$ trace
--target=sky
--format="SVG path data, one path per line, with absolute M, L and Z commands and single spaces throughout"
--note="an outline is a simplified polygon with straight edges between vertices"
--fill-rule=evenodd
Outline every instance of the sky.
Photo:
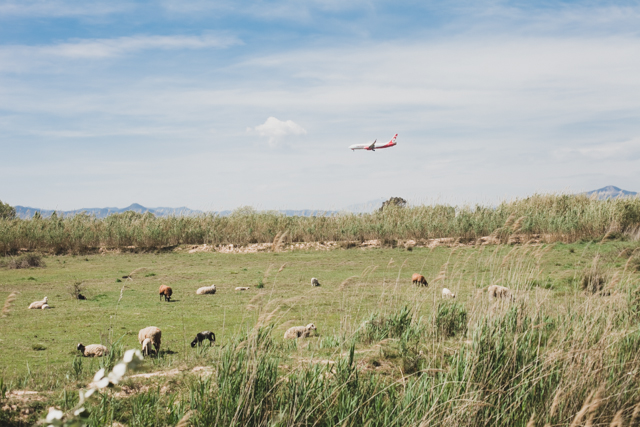
M 0 200 L 9 204 L 63 210 L 94 207 L 161 206 L 217 211 L 249 205 L 259 209 L 336 209 L 370 200 L 400 196 L 414 203 L 488 204 L 542 192 L 579 192 L 611 185 L 640 192 L 640 4 L 635 1 L 422 1 L 328 0 L 166 1 L 0 0 Z M 397 147 L 373 152 L 348 150 L 351 144 L 389 141 L 397 132 Z

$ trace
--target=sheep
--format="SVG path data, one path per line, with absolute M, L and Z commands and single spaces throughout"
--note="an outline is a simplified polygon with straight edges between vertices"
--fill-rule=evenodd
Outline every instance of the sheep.
M 310 335 L 311 331 L 316 330 L 316 326 L 312 323 L 311 323 L 306 326 L 298 326 L 292 327 L 287 330 L 284 335 L 284 339 L 306 338 Z
M 98 344 L 92 344 L 85 347 L 81 342 L 77 346 L 77 350 L 81 351 L 84 357 L 102 357 L 108 353 L 108 349 L 104 345 Z
M 76 298 L 79 300 L 86 300 L 86 297 L 83 295 L 79 293 Z
M 490 299 L 499 298 L 508 298 L 513 299 L 513 296 L 508 288 L 498 285 L 492 285 L 487 288 L 487 291 Z
M 442 291 L 442 297 L 445 298 L 454 298 L 457 296 L 452 291 L 447 288 L 443 288 Z
M 426 280 L 424 276 L 417 273 L 416 273 L 412 275 L 412 283 L 415 284 L 420 284 L 424 286 L 428 286 L 427 280 Z
M 152 347 L 152 343 L 150 338 L 145 338 L 143 342 L 142 343 L 142 347 L 141 352 L 142 350 L 143 355 L 148 356 L 154 353 L 154 351 Z
M 159 289 L 160 300 L 164 295 L 165 301 L 170 301 L 172 294 L 172 288 L 168 286 L 164 285 L 161 285 Z
M 52 308 L 47 304 L 43 304 L 41 308 L 43 310 Z
M 215 294 L 216 292 L 216 286 L 214 285 L 210 285 L 212 286 L 208 286 L 202 287 L 197 289 L 196 294 L 198 295 L 211 294 Z
M 318 279 L 314 277 L 314 278 L 311 279 L 311 286 L 314 287 L 321 286 L 321 285 L 318 280 Z
M 237 287 L 236 286 L 235 291 L 245 291 L 251 289 L 248 287 Z
M 215 341 L 215 335 L 213 332 L 207 331 L 202 331 L 197 334 L 195 338 L 191 343 L 191 347 L 193 348 L 202 343 L 205 339 L 209 339 L 211 346 Z
M 36 301 L 30 304 L 28 308 L 31 309 L 41 309 L 44 304 L 45 306 L 48 302 L 48 297 L 47 299 L 46 295 L 42 301 Z
M 161 343 L 161 336 L 162 332 L 159 328 L 152 326 L 140 330 L 138 336 L 139 343 L 142 344 L 144 343 L 145 339 L 150 339 L 150 340 L 155 348 L 156 352 L 160 353 L 159 352 L 160 347 Z

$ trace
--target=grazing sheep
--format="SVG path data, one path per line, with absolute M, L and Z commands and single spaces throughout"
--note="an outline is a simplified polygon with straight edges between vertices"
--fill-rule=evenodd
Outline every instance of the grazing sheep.
M 318 280 L 318 279 L 314 277 L 314 278 L 311 279 L 311 286 L 314 287 L 321 286 L 321 285 Z
M 316 330 L 315 324 L 311 323 L 306 326 L 298 326 L 292 327 L 285 332 L 284 337 L 286 339 L 305 338 L 310 335 L 311 331 Z
M 209 340 L 211 345 L 215 342 L 215 335 L 213 332 L 207 331 L 202 331 L 197 334 L 195 338 L 191 343 L 191 348 L 195 347 L 201 343 L 206 339 L 208 339 Z
M 170 301 L 172 294 L 172 288 L 168 286 L 164 285 L 161 285 L 159 289 L 160 300 L 164 295 L 165 301 Z
M 145 338 L 143 342 L 142 343 L 142 350 L 141 350 L 144 356 L 148 356 L 154 353 L 155 352 L 152 347 L 152 342 L 150 338 Z
M 211 286 L 202 287 L 197 289 L 196 294 L 198 295 L 211 294 L 215 294 L 216 292 L 216 287 L 215 285 L 211 285 Z
M 162 332 L 159 328 L 152 326 L 140 330 L 138 336 L 139 343 L 142 344 L 144 343 L 145 339 L 150 339 L 154 346 L 157 353 L 159 353 L 161 342 L 161 336 Z
M 412 283 L 415 284 L 420 284 L 424 286 L 428 286 L 427 280 L 426 280 L 424 276 L 417 273 L 416 273 L 412 275 Z
M 447 288 L 443 288 L 442 291 L 442 297 L 445 298 L 454 298 L 457 296 L 452 291 Z
M 77 350 L 81 351 L 84 357 L 102 357 L 108 353 L 108 349 L 104 345 L 98 344 L 92 344 L 85 347 L 81 342 L 77 346 Z
M 77 297 L 75 297 L 79 300 L 86 300 L 86 297 L 85 296 L 81 294 L 77 294 Z
M 487 291 L 490 299 L 501 298 L 508 298 L 513 299 L 513 297 L 510 290 L 507 288 L 503 286 L 497 285 L 492 285 L 487 288 Z
M 30 304 L 28 308 L 31 309 L 41 309 L 44 304 L 45 306 L 48 302 L 48 297 L 47 299 L 46 295 L 42 301 L 36 301 Z
M 46 309 L 51 309 L 51 307 L 47 304 L 43 304 L 41 308 L 41 309 L 45 310 Z
M 235 291 L 245 291 L 251 289 L 248 287 L 237 287 L 236 286 Z

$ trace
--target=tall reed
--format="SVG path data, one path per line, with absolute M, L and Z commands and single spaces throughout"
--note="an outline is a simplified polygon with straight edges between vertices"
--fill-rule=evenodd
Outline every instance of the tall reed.
M 450 237 L 470 240 L 492 235 L 504 243 L 515 232 L 527 238 L 539 234 L 544 240 L 569 242 L 581 239 L 600 239 L 613 229 L 622 233 L 636 231 L 640 223 L 640 198 L 597 200 L 582 196 L 537 194 L 530 197 L 502 203 L 495 207 L 477 205 L 458 207 L 446 205 L 419 206 L 406 208 L 390 206 L 370 214 L 351 214 L 321 215 L 310 217 L 290 217 L 274 212 L 258 212 L 251 210 L 241 210 L 227 217 L 204 215 L 193 217 L 165 217 L 157 218 L 152 215 L 127 212 L 99 219 L 82 214 L 67 218 L 55 216 L 49 218 L 17 219 L 0 219 L 0 253 L 10 253 L 22 249 L 47 251 L 56 253 L 81 252 L 98 248 L 124 248 L 153 249 L 182 244 L 245 245 L 253 243 L 272 243 L 274 250 L 278 250 L 287 242 L 354 241 L 377 239 L 384 241 L 415 240 Z

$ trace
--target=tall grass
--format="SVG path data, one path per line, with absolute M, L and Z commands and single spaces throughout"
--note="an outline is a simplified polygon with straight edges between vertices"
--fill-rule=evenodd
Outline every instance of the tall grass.
M 362 367 L 353 345 L 332 364 L 306 363 L 284 371 L 278 370 L 283 354 L 267 334 L 250 334 L 242 344 L 236 342 L 220 349 L 213 359 L 215 373 L 209 377 L 198 377 L 185 384 L 181 392 L 164 396 L 153 390 L 141 393 L 125 401 L 118 402 L 106 396 L 92 416 L 92 425 L 101 425 L 113 419 L 130 425 L 175 424 L 188 410 L 190 425 L 264 426 L 269 425 L 370 426 L 445 425 L 524 425 L 532 419 L 536 425 L 568 425 L 576 418 L 587 401 L 584 417 L 591 417 L 593 425 L 607 425 L 615 418 L 629 420 L 640 397 L 638 386 L 640 332 L 637 328 L 623 329 L 614 320 L 624 305 L 620 300 L 595 313 L 577 312 L 551 317 L 522 302 L 506 305 L 494 313 L 481 316 L 470 328 L 458 350 L 442 361 L 442 355 L 437 353 L 424 355 L 421 369 L 401 377 L 381 375 Z M 408 319 L 405 308 L 391 317 L 395 319 Z
M 0 253 L 12 253 L 22 249 L 47 251 L 56 253 L 81 252 L 98 248 L 126 248 L 153 249 L 182 244 L 224 244 L 245 245 L 253 243 L 275 243 L 278 247 L 287 242 L 362 241 L 373 239 L 388 241 L 452 237 L 469 240 L 491 235 L 504 242 L 515 232 L 524 236 L 540 235 L 548 241 L 560 240 L 567 242 L 583 239 L 599 239 L 606 235 L 615 237 L 623 232 L 636 232 L 640 223 L 640 198 L 597 200 L 582 196 L 560 195 L 534 195 L 527 198 L 502 203 L 495 207 L 477 205 L 460 207 L 439 205 L 404 208 L 392 206 L 370 214 L 344 214 L 309 217 L 288 217 L 278 213 L 241 210 L 227 217 L 204 215 L 196 217 L 167 217 L 157 218 L 152 215 L 127 212 L 99 219 L 82 214 L 67 218 L 0 219 Z

